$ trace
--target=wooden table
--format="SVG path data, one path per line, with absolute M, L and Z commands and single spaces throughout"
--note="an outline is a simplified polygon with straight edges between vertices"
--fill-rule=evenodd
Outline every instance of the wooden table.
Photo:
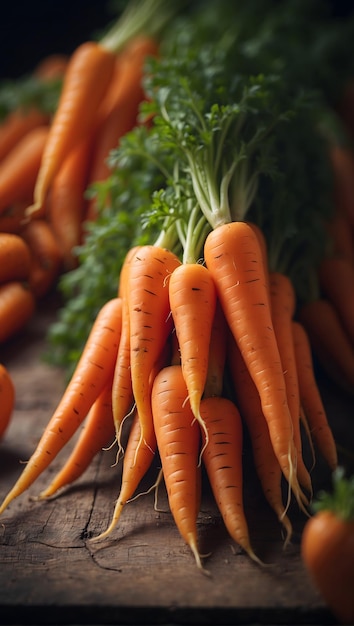
M 295 530 L 292 543 L 284 552 L 280 525 L 266 504 L 255 477 L 249 455 L 245 451 L 245 504 L 253 544 L 260 557 L 271 565 L 261 568 L 242 553 L 228 538 L 206 484 L 198 524 L 202 552 L 212 554 L 204 561 L 211 577 L 203 575 L 196 567 L 191 553 L 181 540 L 168 511 L 162 488 L 159 499 L 159 510 L 154 510 L 154 494 L 144 495 L 126 506 L 118 526 L 109 538 L 101 543 L 90 543 L 89 538 L 107 527 L 119 489 L 120 465 L 114 467 L 115 449 L 100 453 L 80 480 L 55 499 L 40 503 L 33 499 L 61 466 L 71 446 L 67 446 L 32 488 L 12 503 L 0 521 L 0 624 L 288 624 L 333 624 L 337 623 L 313 586 L 302 564 L 299 551 L 301 531 L 305 520 L 294 505 L 290 512 Z M 56 301 L 49 298 L 42 306 L 26 330 L 2 349 L 1 359 L 11 372 L 17 391 L 16 407 L 10 427 L 0 445 L 0 499 L 8 491 L 21 471 L 21 462 L 29 458 L 44 427 L 64 390 L 64 373 L 41 360 L 46 343 L 46 329 L 55 316 Z M 348 468 L 353 462 L 350 451 L 354 449 L 352 398 L 346 396 L 321 375 L 320 384 L 328 414 L 339 445 L 340 459 Z M 313 476 L 315 489 L 326 485 L 330 475 L 320 460 Z M 142 489 L 152 484 L 159 470 L 156 464 L 146 478 Z

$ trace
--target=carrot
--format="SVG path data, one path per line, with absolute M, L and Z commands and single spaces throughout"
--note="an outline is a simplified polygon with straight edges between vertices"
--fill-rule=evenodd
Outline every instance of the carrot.
M 221 396 L 222 394 L 224 382 L 224 373 L 227 349 L 227 326 L 224 314 L 220 305 L 219 299 L 217 301 L 211 331 L 208 360 L 208 368 L 206 382 L 204 388 L 204 397 Z
M 36 303 L 34 295 L 25 283 L 18 281 L 9 281 L 0 285 L 0 343 L 3 343 L 11 338 L 24 328 L 35 312 Z
M 145 424 L 150 422 L 151 406 L 151 385 L 150 374 L 162 351 L 172 330 L 173 322 L 170 313 L 169 292 L 168 283 L 173 272 L 180 264 L 178 257 L 167 249 L 152 245 L 144 245 L 134 255 L 129 264 L 128 281 L 128 307 L 130 330 L 130 362 L 132 387 L 134 398 L 141 423 L 141 437 L 143 442 L 144 436 Z
M 130 262 L 139 249 L 139 245 L 130 249 L 127 254 L 122 265 L 119 282 L 118 295 L 122 300 L 122 330 L 114 372 L 112 387 L 112 405 L 113 417 L 118 445 L 118 457 L 122 448 L 120 440 L 120 435 L 121 427 L 125 419 L 130 412 L 134 403 L 130 366 L 130 330 L 128 300 L 129 294 L 128 274 Z
M 22 494 L 50 464 L 73 435 L 88 413 L 93 404 L 102 392 L 110 378 L 112 374 L 117 353 L 121 330 L 121 312 L 122 304 L 120 298 L 113 298 L 102 307 L 97 316 L 89 335 L 80 359 L 59 403 L 47 425 L 35 450 L 21 475 L 0 506 L 0 514 L 5 510 L 12 500 Z
M 282 486 L 282 472 L 278 460 L 275 455 L 268 428 L 263 412 L 259 395 L 235 340 L 231 336 L 228 345 L 227 361 L 236 396 L 236 402 L 249 433 L 255 467 L 265 498 L 281 523 L 286 533 L 284 547 L 289 543 L 293 532 L 290 520 L 286 513 L 286 508 L 283 503 Z
M 34 191 L 34 202 L 27 210 L 28 215 L 41 215 L 47 194 L 54 177 L 59 170 L 66 157 L 70 152 L 89 132 L 100 103 L 107 89 L 113 70 L 115 57 L 113 53 L 97 43 L 88 41 L 78 46 L 70 58 L 66 71 L 58 106 L 52 121 Z
M 230 535 L 255 562 L 262 563 L 256 555 L 252 547 L 250 539 L 248 525 L 244 510 L 243 493 L 243 468 L 242 464 L 243 442 L 243 434 L 241 417 L 237 407 L 230 399 L 223 397 L 210 397 L 202 400 L 200 409 L 203 420 L 206 425 L 209 435 L 209 441 L 203 453 L 203 460 L 215 499 L 227 529 Z
M 29 110 L 16 110 L 9 114 L 0 126 L 0 164 L 10 152 L 25 136 L 28 133 L 39 127 L 46 126 L 49 122 L 48 116 L 36 109 L 33 108 Z
M 0 363 L 0 440 L 4 435 L 10 422 L 13 412 L 15 404 L 15 386 L 8 370 L 4 364 Z
M 62 264 L 62 255 L 50 225 L 45 219 L 37 219 L 29 222 L 22 228 L 21 235 L 31 252 L 32 257 L 28 279 L 29 286 L 37 299 L 43 298 L 54 286 L 61 270 Z
M 332 471 L 336 468 L 338 462 L 336 446 L 332 431 L 330 427 L 314 373 L 314 367 L 309 339 L 304 327 L 298 321 L 292 321 L 292 327 L 293 341 L 298 372 L 300 395 L 301 402 L 310 431 L 321 453 Z
M 106 179 L 111 172 L 107 161 L 110 151 L 118 146 L 120 138 L 133 128 L 136 123 L 140 104 L 143 99 L 144 93 L 142 85 L 143 69 L 147 56 L 156 55 L 158 50 L 157 42 L 151 37 L 138 36 L 128 43 L 119 59 L 119 68 L 116 81 L 107 95 L 108 103 L 103 102 L 101 115 L 102 119 L 97 132 L 93 149 L 93 159 L 90 170 L 89 180 L 90 184 Z M 95 198 L 89 202 L 87 220 L 94 220 L 96 216 Z
M 323 369 L 336 384 L 352 395 L 354 391 L 354 351 L 340 321 L 337 311 L 331 302 L 323 297 L 309 302 L 302 305 L 298 314 L 298 319 L 304 326 L 308 334 L 312 348 L 317 358 Z
M 286 387 L 288 404 L 293 424 L 293 433 L 294 441 L 297 453 L 296 470 L 300 484 L 310 493 L 312 493 L 312 481 L 303 459 L 302 454 L 302 448 L 300 424 L 300 398 L 297 366 L 294 349 L 292 333 L 292 321 L 295 313 L 296 301 L 296 294 L 291 280 L 283 273 L 274 271 L 270 273 L 270 295 L 273 325 L 283 368 Z
M 15 202 L 32 195 L 43 152 L 48 136 L 49 131 L 47 126 L 39 126 L 26 134 L 12 149 L 2 161 L 0 164 L 0 215 L 11 205 Z
M 12 280 L 23 280 L 28 278 L 30 270 L 31 258 L 31 252 L 27 244 L 22 237 L 16 234 L 4 233 L 0 233 L 0 283 Z
M 172 274 L 169 283 L 169 300 L 180 351 L 182 371 L 188 392 L 188 398 L 194 415 L 200 425 L 204 426 L 200 414 L 200 404 L 207 378 L 210 340 L 212 327 L 216 305 L 216 291 L 212 275 L 205 266 L 197 263 L 183 263 L 176 268 Z M 207 432 L 205 432 L 207 445 L 208 437 Z
M 119 496 L 116 502 L 112 519 L 107 529 L 99 535 L 94 538 L 94 541 L 102 540 L 108 536 L 117 524 L 119 520 L 124 507 L 133 496 L 141 481 L 150 467 L 156 453 L 157 447 L 155 433 L 153 426 L 146 428 L 144 441 L 140 445 L 141 437 L 141 429 L 139 415 L 135 411 L 131 426 L 123 460 L 122 481 Z
M 18 234 L 22 227 L 22 225 L 25 220 L 25 211 L 28 205 L 28 199 L 24 199 L 14 203 L 10 206 L 5 209 L 0 216 L 0 232 L 5 233 L 9 233 Z
M 48 218 L 63 255 L 64 270 L 70 270 L 77 266 L 78 262 L 74 249 L 82 242 L 83 222 L 86 212 L 86 204 L 85 193 L 88 182 L 88 173 L 91 156 L 92 140 L 90 135 L 79 143 L 69 154 L 64 161 L 53 181 L 49 195 L 48 208 Z
M 299 502 L 304 498 L 296 474 L 296 450 L 294 445 L 292 420 L 287 402 L 286 387 L 278 348 L 272 323 L 271 310 L 261 248 L 254 230 L 245 222 L 232 222 L 217 227 L 207 236 L 204 247 L 205 262 L 214 279 L 221 304 L 227 321 L 261 397 L 262 409 L 269 428 L 275 453 L 285 477 Z
M 114 434 L 114 428 L 112 410 L 112 379 L 106 385 L 91 407 L 84 426 L 73 450 L 62 468 L 54 478 L 46 489 L 40 493 L 39 499 L 45 499 L 55 494 L 64 487 L 71 484 L 79 478 L 85 471 L 94 457 L 112 438 Z
M 319 275 L 319 283 L 324 295 L 334 306 L 354 349 L 354 266 L 345 259 L 334 256 L 323 258 L 318 271 Z
M 156 452 L 157 446 L 152 413 L 150 413 L 150 421 L 146 425 L 144 441 L 141 441 L 141 421 L 136 409 L 134 409 L 132 422 L 130 427 L 128 439 L 124 454 L 123 461 L 122 479 L 120 492 L 116 502 L 111 522 L 106 530 L 94 539 L 99 540 L 108 536 L 112 531 L 118 522 L 124 507 L 133 496 L 141 481 L 150 467 Z M 151 379 L 152 385 L 157 373 L 168 363 L 170 352 L 169 347 L 167 343 L 151 374 Z
M 199 497 L 198 490 L 198 465 L 200 438 L 200 429 L 195 419 L 189 403 L 185 401 L 187 393 L 181 366 L 176 365 L 163 368 L 155 377 L 152 392 L 152 413 L 158 449 L 160 456 L 170 509 L 177 527 L 182 537 L 192 551 L 198 567 L 203 569 L 198 548 L 197 523 Z

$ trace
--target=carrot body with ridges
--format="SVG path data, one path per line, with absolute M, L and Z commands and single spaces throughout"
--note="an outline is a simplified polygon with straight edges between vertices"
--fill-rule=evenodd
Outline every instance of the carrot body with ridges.
M 46 196 L 54 177 L 70 151 L 82 140 L 92 127 L 92 123 L 110 81 L 113 72 L 115 57 L 114 53 L 106 49 L 98 43 L 89 41 L 80 45 L 71 56 L 65 75 L 58 106 L 51 125 L 34 191 L 34 203 L 28 209 L 28 215 L 41 214 Z
M 112 381 L 110 380 L 93 404 L 90 410 L 83 428 L 73 450 L 62 468 L 54 478 L 46 489 L 40 493 L 40 499 L 45 499 L 55 494 L 64 487 L 71 484 L 79 478 L 85 471 L 88 467 L 90 463 L 99 451 L 110 442 L 114 435 L 114 429 L 111 397 Z
M 293 321 L 292 326 L 292 330 L 296 361 L 298 368 L 299 387 L 301 403 L 309 426 L 310 432 L 318 448 L 332 470 L 336 468 L 338 462 L 336 444 L 327 417 L 326 413 L 316 380 L 315 375 L 310 343 L 309 339 L 304 327 L 298 322 Z
M 152 386 L 150 375 L 164 348 L 173 326 L 172 318 L 170 314 L 169 291 L 168 285 L 171 275 L 180 264 L 179 259 L 171 252 L 158 246 L 148 245 L 140 248 L 133 256 L 129 264 L 128 280 L 127 284 L 130 332 L 130 360 L 132 387 L 134 398 L 141 423 L 141 437 L 144 438 L 144 424 L 150 422 L 151 406 L 151 390 Z
M 207 377 L 210 340 L 212 327 L 216 305 L 216 291 L 212 275 L 206 267 L 197 263 L 185 263 L 176 268 L 172 274 L 169 283 L 169 300 L 180 351 L 182 371 L 188 392 L 188 397 L 194 416 L 202 426 L 204 426 L 200 415 L 200 403 L 202 398 Z
M 202 400 L 200 409 L 201 415 L 209 434 L 209 441 L 203 452 L 203 460 L 218 508 L 223 518 L 226 527 L 230 535 L 255 562 L 261 562 L 254 552 L 251 544 L 247 520 L 245 515 L 243 497 L 243 468 L 242 464 L 243 444 L 243 433 L 241 417 L 236 405 L 226 397 L 210 397 Z
M 263 268 L 263 258 L 261 248 L 256 234 L 246 222 L 233 222 L 218 227 L 207 236 L 204 248 L 204 253 L 207 266 L 213 275 L 220 301 L 230 328 L 261 397 L 262 409 L 269 428 L 272 443 L 281 468 L 298 501 L 304 498 L 296 476 L 296 452 L 293 439 L 293 427 L 287 400 L 286 387 L 278 348 L 274 332 L 266 279 Z
M 289 542 L 292 535 L 292 526 L 289 518 L 286 514 L 286 508 L 283 501 L 282 486 L 282 472 L 278 460 L 275 456 L 267 424 L 263 414 L 260 398 L 258 392 L 235 340 L 231 337 L 228 343 L 228 363 L 232 381 L 234 386 L 237 404 L 250 436 L 253 457 L 257 474 L 266 500 L 275 513 L 282 524 L 286 534 L 285 545 Z
M 152 409 L 154 426 L 170 508 L 177 527 L 182 537 L 194 554 L 198 567 L 202 569 L 201 559 L 198 551 L 197 526 L 198 507 L 200 500 L 198 489 L 200 482 L 198 476 L 198 464 L 200 440 L 200 428 L 194 417 L 189 402 L 185 402 L 187 390 L 184 380 L 181 365 L 164 367 L 155 377 L 152 392 Z

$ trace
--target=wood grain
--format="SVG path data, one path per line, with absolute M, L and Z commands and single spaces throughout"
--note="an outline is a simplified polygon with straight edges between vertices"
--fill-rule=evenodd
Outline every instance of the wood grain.
M 294 505 L 291 511 L 295 531 L 291 547 L 283 551 L 280 525 L 266 505 L 253 471 L 253 466 L 245 448 L 245 503 L 253 544 L 260 557 L 270 565 L 262 568 L 250 561 L 229 539 L 218 514 L 205 479 L 202 506 L 198 524 L 202 553 L 209 554 L 204 563 L 211 574 L 209 578 L 196 569 L 192 555 L 179 536 L 167 507 L 163 486 L 159 490 L 158 511 L 154 507 L 154 494 L 143 495 L 126 506 L 118 526 L 109 538 L 99 543 L 89 541 L 108 525 L 119 490 L 121 467 L 115 464 L 115 448 L 101 452 L 78 482 L 54 498 L 43 503 L 34 498 L 49 482 L 51 475 L 60 468 L 72 445 L 72 441 L 30 489 L 11 504 L 0 521 L 0 624 L 9 624 L 323 624 L 336 623 L 306 574 L 300 558 L 299 545 L 304 518 Z M 0 445 L 0 499 L 9 490 L 32 452 L 64 389 L 64 373 L 46 364 L 41 358 L 46 344 L 46 330 L 55 316 L 57 302 L 49 298 L 43 304 L 25 331 L 2 349 L 1 358 L 10 371 L 16 386 L 16 407 L 10 427 Z M 327 410 L 340 446 L 340 455 L 346 464 L 352 464 L 353 434 L 350 398 L 345 397 L 327 380 L 323 379 L 321 385 Z M 329 474 L 320 462 L 314 473 L 314 484 L 316 489 L 327 483 Z M 142 491 L 152 485 L 159 469 L 157 460 L 141 486 Z

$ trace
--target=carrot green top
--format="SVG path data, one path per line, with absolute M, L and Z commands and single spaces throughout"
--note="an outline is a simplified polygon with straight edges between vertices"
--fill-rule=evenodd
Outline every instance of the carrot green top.
M 354 476 L 347 478 L 345 476 L 344 469 L 340 467 L 333 472 L 333 488 L 332 492 L 320 491 L 313 505 L 313 508 L 315 512 L 327 510 L 331 511 L 344 521 L 354 521 Z

